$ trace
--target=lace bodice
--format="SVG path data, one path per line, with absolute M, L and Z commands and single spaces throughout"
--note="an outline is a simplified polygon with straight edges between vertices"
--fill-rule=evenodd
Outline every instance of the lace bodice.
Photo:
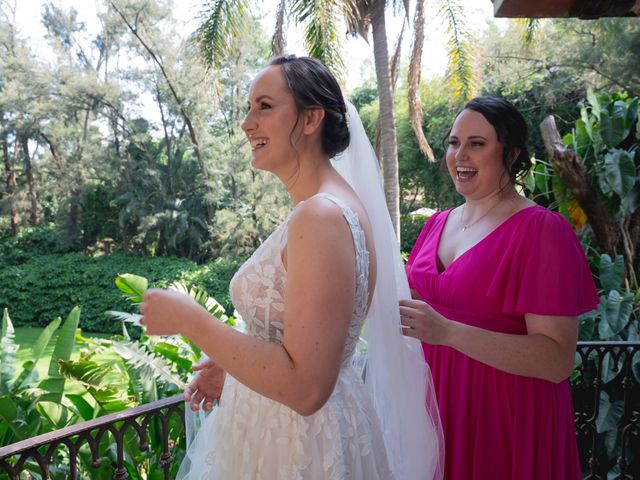
M 282 261 L 282 254 L 287 242 L 288 223 L 292 213 L 287 218 L 237 271 L 230 283 L 230 294 L 235 307 L 246 324 L 248 333 L 264 340 L 281 343 L 284 331 L 284 296 L 287 273 Z M 333 202 L 340 207 L 352 233 L 356 256 L 355 267 L 356 286 L 353 312 L 342 358 L 342 366 L 348 364 L 353 354 L 359 337 L 359 333 L 367 311 L 368 293 L 369 254 L 366 248 L 365 237 L 357 216 L 347 205 L 335 196 L 324 193 L 320 193 L 311 198 L 321 197 Z

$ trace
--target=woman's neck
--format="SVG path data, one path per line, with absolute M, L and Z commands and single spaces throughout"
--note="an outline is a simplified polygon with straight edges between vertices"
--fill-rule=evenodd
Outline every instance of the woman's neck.
M 301 159 L 298 167 L 287 178 L 281 179 L 288 191 L 290 197 L 294 205 L 311 197 L 321 191 L 322 186 L 331 176 L 335 171 L 331 165 L 330 161 L 324 155 L 320 155 L 314 158 L 309 158 Z
M 467 208 L 473 210 L 477 209 L 484 210 L 487 206 L 491 206 L 498 202 L 513 200 L 519 196 L 513 185 L 509 185 L 509 186 L 495 190 L 485 196 L 476 198 L 465 197 L 465 201 Z

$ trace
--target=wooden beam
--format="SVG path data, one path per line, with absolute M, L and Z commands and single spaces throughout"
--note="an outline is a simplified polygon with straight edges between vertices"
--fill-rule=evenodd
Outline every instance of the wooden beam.
M 590 19 L 604 17 L 615 17 L 636 16 L 640 15 L 640 0 L 541 0 L 537 1 L 521 0 L 492 0 L 494 7 L 494 17 L 521 18 L 554 18 L 577 17 L 585 19 Z
M 492 0 L 494 5 L 494 16 L 498 17 L 519 18 L 517 17 L 540 18 L 567 17 L 575 0 L 541 0 L 537 1 L 521 0 Z

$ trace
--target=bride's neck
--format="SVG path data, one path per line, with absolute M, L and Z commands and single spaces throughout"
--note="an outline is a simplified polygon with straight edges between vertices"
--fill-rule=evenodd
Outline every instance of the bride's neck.
M 287 179 L 283 181 L 291 199 L 294 205 L 311 197 L 321 191 L 322 186 L 330 177 L 335 171 L 326 157 L 323 159 L 317 159 L 317 161 L 304 162 L 300 162 L 299 168 Z

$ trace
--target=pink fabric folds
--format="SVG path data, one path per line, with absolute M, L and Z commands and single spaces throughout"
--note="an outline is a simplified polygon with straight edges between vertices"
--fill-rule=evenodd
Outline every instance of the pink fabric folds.
M 564 316 L 576 316 L 597 307 L 598 296 L 580 243 L 565 218 L 540 206 L 532 206 L 516 213 L 442 271 L 438 269 L 437 252 L 442 230 L 450 211 L 436 213 L 425 225 L 408 260 L 407 269 L 410 285 L 435 309 L 447 318 L 493 331 L 515 334 L 527 334 L 524 313 Z M 445 478 L 451 480 L 552 479 L 581 479 L 576 444 L 571 397 L 568 382 L 555 383 L 506 373 L 474 360 L 451 348 L 424 344 L 423 348 L 433 376 L 444 431 L 446 455 Z

